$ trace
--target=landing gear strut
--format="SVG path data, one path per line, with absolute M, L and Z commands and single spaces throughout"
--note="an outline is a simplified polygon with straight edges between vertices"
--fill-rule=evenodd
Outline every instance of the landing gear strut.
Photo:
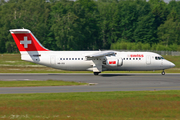
M 164 69 L 161 74 L 164 75 L 165 75 Z
M 94 75 L 97 75 L 101 72 L 94 72 Z

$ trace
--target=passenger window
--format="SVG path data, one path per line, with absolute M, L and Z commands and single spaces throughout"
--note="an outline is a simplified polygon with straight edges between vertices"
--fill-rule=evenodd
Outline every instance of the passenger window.
M 68 59 L 71 60 L 71 58 Z
M 65 58 L 62 59 L 65 60 Z
M 128 60 L 128 58 L 125 59 Z
M 131 60 L 131 58 L 128 59 Z
M 80 60 L 80 58 L 77 59 Z
M 65 59 L 68 60 L 68 58 Z
M 62 58 L 59 59 L 62 60 Z
M 77 58 L 74 59 L 77 60 Z
M 80 59 L 83 60 L 83 58 Z
M 135 58 L 132 59 L 135 60 Z
M 125 61 L 125 58 L 124 59 Z
M 138 58 L 135 59 L 138 60 Z
M 74 60 L 74 58 L 71 59 Z
M 141 58 L 138 59 L 141 60 Z

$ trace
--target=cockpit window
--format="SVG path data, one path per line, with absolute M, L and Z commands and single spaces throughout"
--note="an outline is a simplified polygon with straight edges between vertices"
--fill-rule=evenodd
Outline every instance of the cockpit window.
M 160 56 L 156 56 L 155 59 L 155 60 L 159 60 L 164 59 L 164 58 Z

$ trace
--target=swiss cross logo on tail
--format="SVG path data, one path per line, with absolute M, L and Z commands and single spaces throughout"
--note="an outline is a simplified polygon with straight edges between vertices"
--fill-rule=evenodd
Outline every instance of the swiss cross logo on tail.
M 15 41 L 18 48 L 20 52 L 25 51 L 49 51 L 49 50 L 42 46 L 36 37 L 34 36 L 30 30 L 26 29 L 14 29 L 10 30 L 11 34 L 14 39 L 14 41 Z
M 28 44 L 32 44 L 32 41 L 27 39 L 27 36 L 25 36 L 23 41 L 22 39 L 20 42 L 20 44 L 24 44 L 24 48 L 28 48 Z

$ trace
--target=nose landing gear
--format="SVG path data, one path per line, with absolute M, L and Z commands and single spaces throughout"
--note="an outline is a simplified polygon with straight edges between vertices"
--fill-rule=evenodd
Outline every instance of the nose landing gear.
M 165 75 L 164 69 L 161 74 L 164 75 Z

